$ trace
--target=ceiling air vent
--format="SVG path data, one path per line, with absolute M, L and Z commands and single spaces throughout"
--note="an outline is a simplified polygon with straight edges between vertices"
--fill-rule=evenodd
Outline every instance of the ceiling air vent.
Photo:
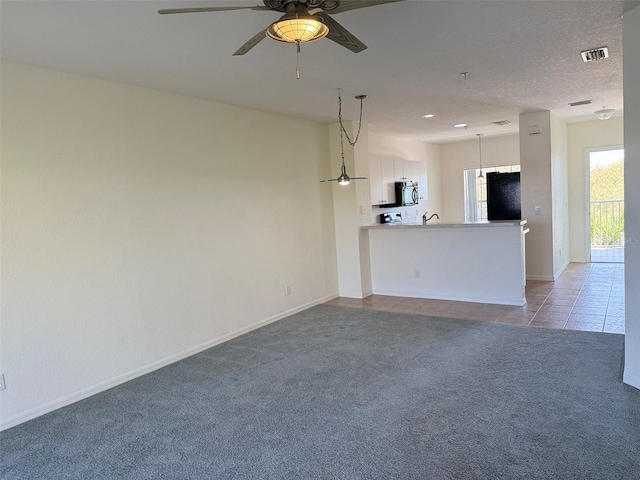
M 569 105 L 573 107 L 576 106 L 587 105 L 592 103 L 592 100 L 584 100 L 582 101 L 578 101 L 569 103 Z
M 503 121 L 499 121 L 491 122 L 491 123 L 497 126 L 503 126 L 507 125 L 511 123 L 509 120 L 501 120 Z
M 588 62 L 600 60 L 609 57 L 608 48 L 606 47 L 602 47 L 594 49 L 583 51 L 581 53 L 582 58 L 584 62 Z

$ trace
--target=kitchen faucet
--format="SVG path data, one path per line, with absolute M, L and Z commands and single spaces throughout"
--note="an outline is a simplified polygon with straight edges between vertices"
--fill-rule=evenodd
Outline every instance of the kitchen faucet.
M 422 216 L 423 224 L 424 225 L 435 216 L 437 219 L 441 219 L 440 218 L 437 213 L 432 214 L 428 219 L 427 216 L 428 212 L 424 212 L 426 213 Z

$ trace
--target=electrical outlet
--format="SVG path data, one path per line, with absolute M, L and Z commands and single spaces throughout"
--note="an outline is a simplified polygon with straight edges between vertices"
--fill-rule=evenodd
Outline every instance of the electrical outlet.
M 4 377 L 4 374 L 0 374 L 0 391 L 4 390 L 6 389 L 6 385 Z
M 541 215 L 541 206 L 535 206 L 534 209 L 535 215 Z
M 292 286 L 288 285 L 286 287 L 286 294 L 287 296 L 291 295 L 291 287 Z
M 421 278 L 421 271 L 417 269 L 416 271 L 415 269 L 415 278 L 417 278 L 417 279 Z

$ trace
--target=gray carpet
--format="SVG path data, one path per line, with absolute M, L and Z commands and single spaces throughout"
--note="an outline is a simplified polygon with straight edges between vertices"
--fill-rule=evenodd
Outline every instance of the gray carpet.
M 135 380 L 1 433 L 1 479 L 524 479 L 640 479 L 640 392 L 621 383 L 622 335 L 544 329 L 387 313 L 320 305 Z

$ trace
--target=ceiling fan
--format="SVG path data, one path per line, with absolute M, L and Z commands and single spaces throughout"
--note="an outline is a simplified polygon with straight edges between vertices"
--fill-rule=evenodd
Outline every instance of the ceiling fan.
M 256 34 L 237 50 L 233 55 L 244 55 L 266 37 L 281 42 L 299 44 L 318 40 L 325 37 L 356 53 L 364 50 L 368 47 L 330 16 L 345 11 L 369 7 L 382 4 L 398 2 L 404 0 L 263 0 L 264 5 L 251 6 L 207 7 L 164 9 L 158 11 L 159 14 L 193 13 L 238 10 L 272 11 L 285 12 L 281 18 Z M 313 13 L 309 10 L 321 10 Z

